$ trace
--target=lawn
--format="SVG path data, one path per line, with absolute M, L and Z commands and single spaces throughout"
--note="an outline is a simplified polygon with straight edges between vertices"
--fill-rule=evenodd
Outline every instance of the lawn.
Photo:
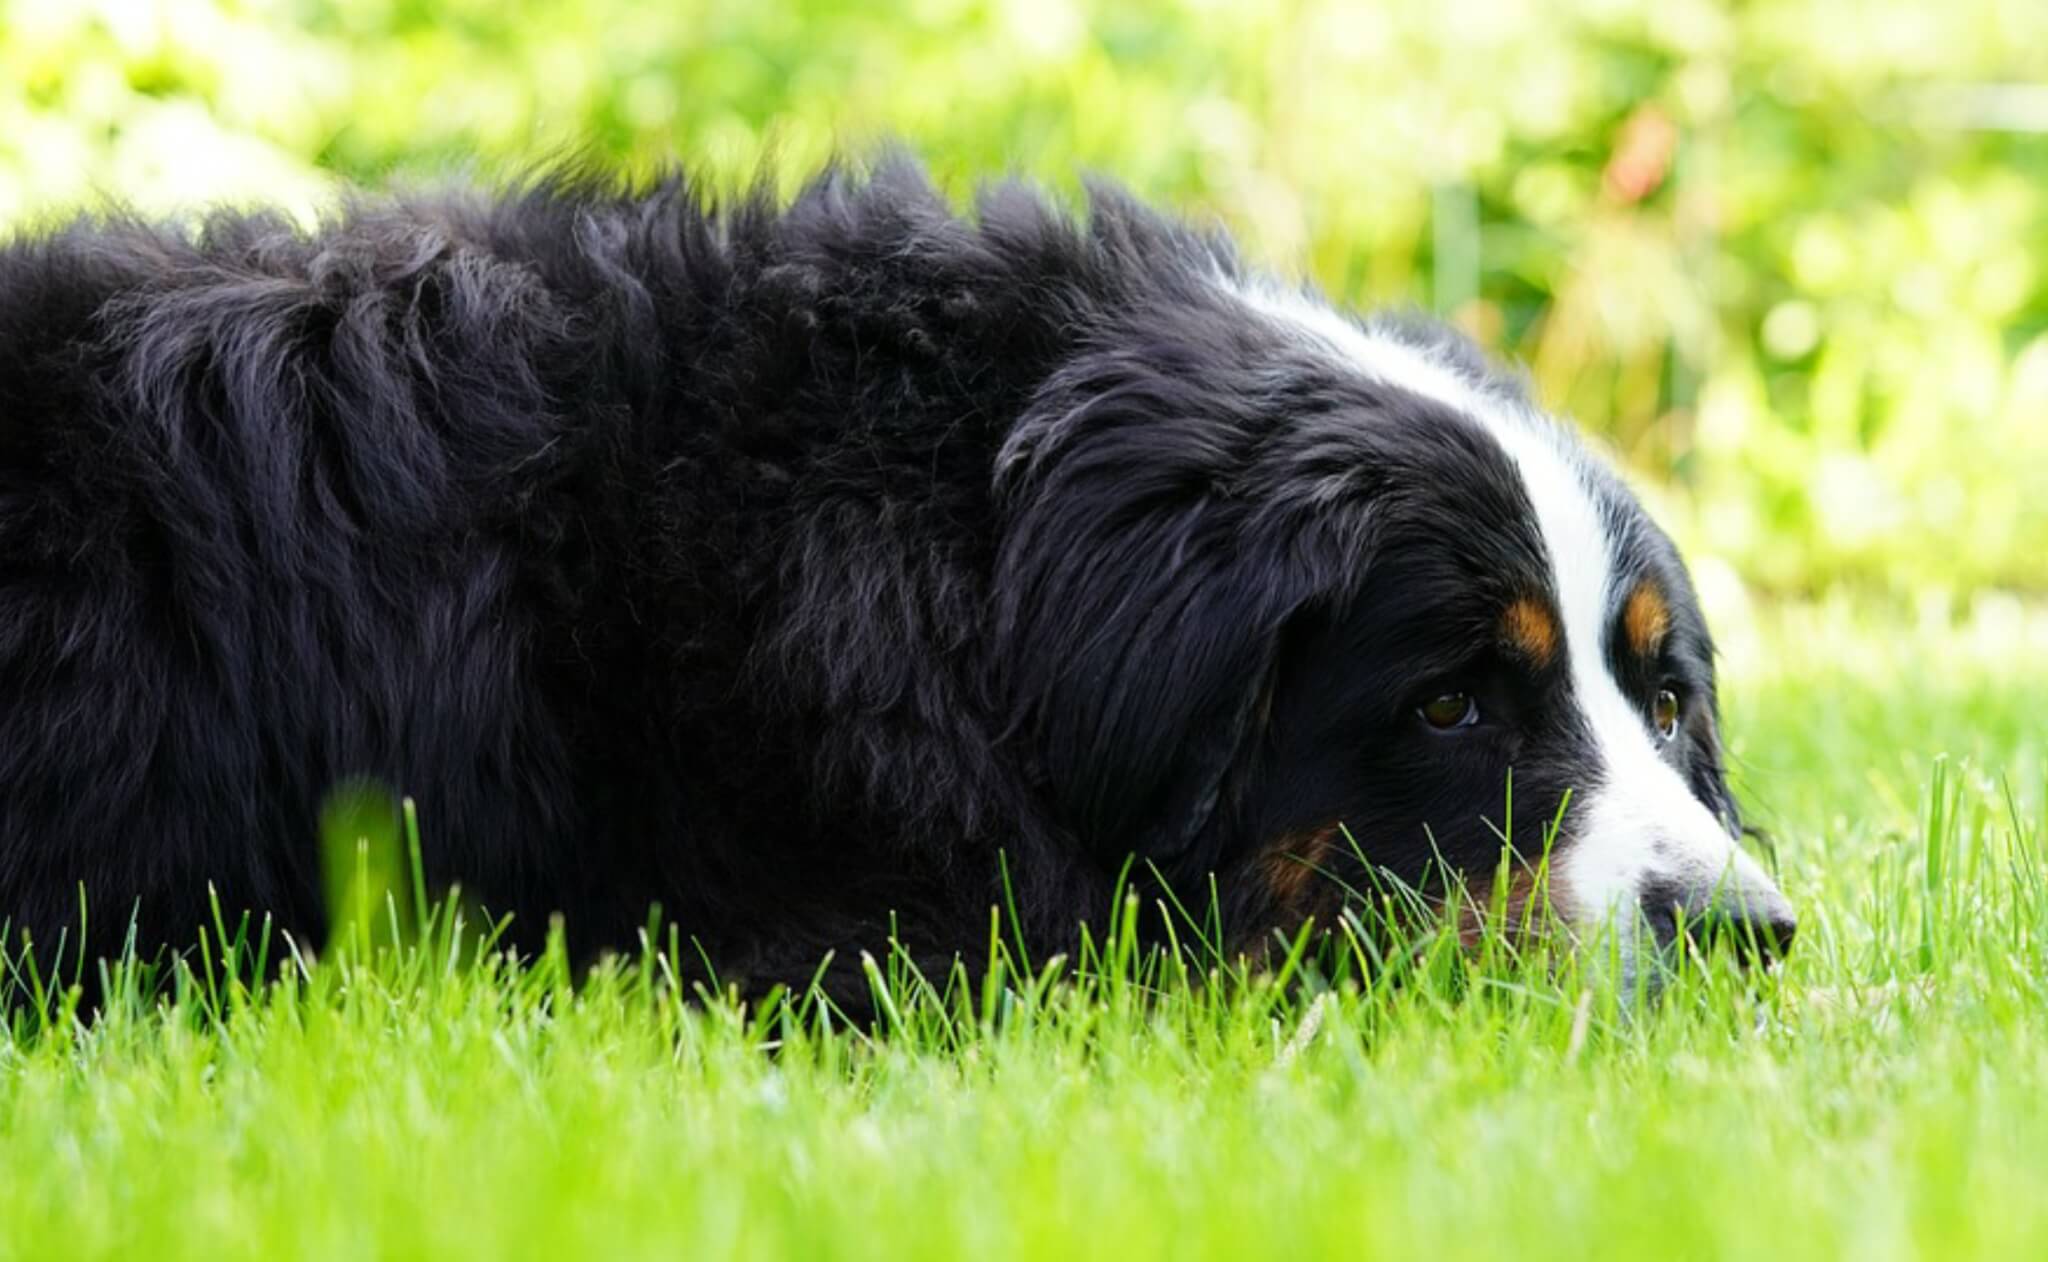
M 1747 806 L 1774 835 L 1782 881 L 1803 910 L 1802 940 L 1778 976 L 1753 987 L 1722 962 L 1686 972 L 1657 1007 L 1641 1011 L 1561 971 L 1425 946 L 1400 983 L 1198 985 L 1167 976 L 1148 994 L 1113 957 L 1083 980 L 1006 974 L 950 1010 L 898 975 L 881 1032 L 825 1027 L 815 1011 L 681 1003 L 652 957 L 575 984 L 552 963 L 513 973 L 423 948 L 373 964 L 322 963 L 256 995 L 193 982 L 169 1010 L 119 1004 L 103 1021 L 0 1038 L 0 1258 L 1104 1257 L 2044 1256 L 2048 1247 L 2048 872 L 2041 819 L 2048 778 L 2048 611 L 1993 599 L 1959 611 L 1808 606 L 1724 613 L 1728 722 Z

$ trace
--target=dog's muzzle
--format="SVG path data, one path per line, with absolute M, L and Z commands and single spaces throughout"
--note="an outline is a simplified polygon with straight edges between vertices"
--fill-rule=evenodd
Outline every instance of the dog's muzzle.
M 1766 878 L 1733 867 L 1724 879 L 1708 884 L 1661 879 L 1647 881 L 1640 898 L 1640 913 L 1662 947 L 1673 947 L 1682 936 L 1701 951 L 1724 944 L 1752 964 L 1767 964 L 1783 959 L 1796 935 L 1799 922 L 1789 900 Z

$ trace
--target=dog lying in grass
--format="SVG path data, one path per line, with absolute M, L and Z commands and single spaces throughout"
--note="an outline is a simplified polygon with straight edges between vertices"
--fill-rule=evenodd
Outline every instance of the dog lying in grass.
M 316 942 L 325 928 L 315 820 L 334 785 L 367 776 L 419 802 L 428 881 L 461 885 L 531 938 L 558 912 L 577 950 L 629 946 L 656 903 L 724 976 L 752 985 L 809 979 L 825 952 L 899 939 L 916 955 L 972 958 L 987 944 L 991 904 L 1012 905 L 1027 941 L 1058 950 L 1123 880 L 1187 905 L 1210 901 L 1231 944 L 1329 917 L 1371 881 L 1464 878 L 1517 909 L 1541 886 L 1574 933 L 1618 925 L 1630 959 L 1699 926 L 1781 952 L 1795 931 L 1788 903 L 1744 852 L 1721 764 L 1710 640 L 1680 557 L 1619 480 L 1458 335 L 1424 321 L 1351 315 L 1242 263 L 1227 242 L 1100 189 L 1072 216 L 1020 184 L 990 185 L 962 217 L 900 158 L 865 175 L 828 171 L 784 208 L 757 197 L 720 208 L 681 180 L 623 192 L 588 178 L 356 203 L 310 233 L 276 215 L 219 212 L 188 228 L 104 218 L 14 236 L 0 262 L 0 917 L 85 959 L 116 950 L 132 919 L 144 945 L 189 943 L 217 900 Z

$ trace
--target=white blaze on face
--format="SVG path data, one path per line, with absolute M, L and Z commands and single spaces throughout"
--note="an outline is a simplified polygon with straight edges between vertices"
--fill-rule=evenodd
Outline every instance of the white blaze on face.
M 1575 811 L 1580 822 L 1558 863 L 1555 884 L 1567 915 L 1582 926 L 1635 917 L 1645 888 L 1652 883 L 1708 893 L 1719 889 L 1731 898 L 1751 903 L 1778 896 L 1770 880 L 1661 753 L 1647 718 L 1648 698 L 1625 697 L 1608 664 L 1608 645 L 1622 594 L 1616 590 L 1616 543 L 1589 484 L 1581 457 L 1564 449 L 1554 424 L 1540 417 L 1519 417 L 1492 428 L 1521 475 L 1547 549 L 1562 622 L 1573 699 L 1593 737 L 1600 765 L 1597 781 L 1584 787 Z
M 1613 925 L 1632 937 L 1645 890 L 1654 886 L 1721 895 L 1726 905 L 1783 909 L 1783 898 L 1755 860 L 1746 854 L 1661 752 L 1647 717 L 1649 698 L 1626 697 L 1608 666 L 1607 649 L 1622 593 L 1616 590 L 1617 543 L 1592 489 L 1585 460 L 1556 423 L 1507 396 L 1486 391 L 1457 369 L 1398 337 L 1360 326 L 1299 294 L 1231 280 L 1226 285 L 1255 310 L 1329 347 L 1367 376 L 1430 398 L 1481 422 L 1515 465 L 1538 520 L 1561 618 L 1572 696 L 1596 745 L 1598 766 L 1576 791 L 1569 842 L 1556 858 L 1551 885 L 1561 912 L 1585 934 Z

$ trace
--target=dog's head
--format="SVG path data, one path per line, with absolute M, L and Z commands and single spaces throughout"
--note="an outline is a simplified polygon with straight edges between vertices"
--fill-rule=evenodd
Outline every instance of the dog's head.
M 997 586 L 999 646 L 1063 822 L 1110 867 L 1131 855 L 1194 892 L 1214 871 L 1240 914 L 1269 924 L 1328 908 L 1364 865 L 1422 887 L 1448 870 L 1483 888 L 1500 868 L 1506 837 L 1520 884 L 1542 869 L 1551 906 L 1580 934 L 1612 926 L 1671 942 L 1682 925 L 1732 930 L 1738 943 L 1775 954 L 1791 942 L 1794 915 L 1768 875 L 1735 844 L 1740 828 L 1722 766 L 1711 642 L 1681 558 L 1622 483 L 1458 336 L 1426 324 L 1355 320 L 1300 294 L 1236 275 L 1226 263 L 1128 300 L 1044 386 L 1005 450 L 998 478 L 1007 515 Z

